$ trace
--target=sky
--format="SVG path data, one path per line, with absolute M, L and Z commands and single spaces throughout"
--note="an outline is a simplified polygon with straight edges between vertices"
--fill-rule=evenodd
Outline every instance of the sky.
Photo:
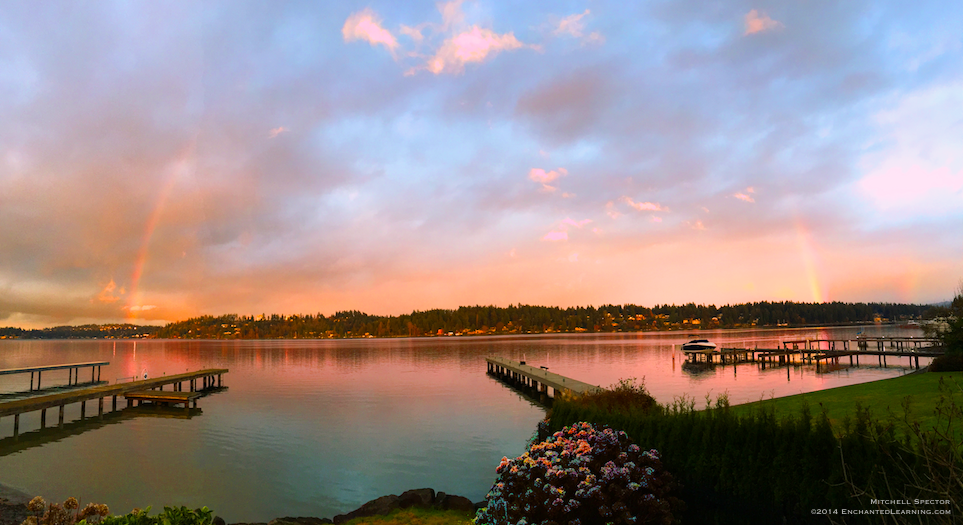
M 963 276 L 963 3 L 944 1 L 655 1 L 251 2 L 235 1 L 0 2 L 0 326 L 40 327 L 67 324 L 126 322 L 158 324 L 200 315 L 361 311 L 382 316 L 467 305 L 733 304 L 754 301 L 936 302 L 951 298 Z

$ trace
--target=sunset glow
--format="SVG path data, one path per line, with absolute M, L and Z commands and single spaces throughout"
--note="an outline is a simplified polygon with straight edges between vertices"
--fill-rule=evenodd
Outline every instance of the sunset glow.
M 477 304 L 599 305 L 603 304 L 728 303 L 769 300 L 934 302 L 949 299 L 963 274 L 963 8 L 951 5 L 739 4 L 525 4 L 468 0 L 403 4 L 394 2 L 297 4 L 150 2 L 31 5 L 5 2 L 0 14 L 0 326 L 31 327 L 130 320 L 157 324 L 200 315 L 360 311 L 382 315 Z

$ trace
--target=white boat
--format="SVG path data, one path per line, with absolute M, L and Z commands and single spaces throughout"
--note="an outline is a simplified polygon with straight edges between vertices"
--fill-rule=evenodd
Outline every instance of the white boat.
M 682 351 L 691 351 L 712 350 L 716 349 L 717 345 L 712 343 L 705 339 L 699 339 L 695 340 L 692 340 L 682 345 Z

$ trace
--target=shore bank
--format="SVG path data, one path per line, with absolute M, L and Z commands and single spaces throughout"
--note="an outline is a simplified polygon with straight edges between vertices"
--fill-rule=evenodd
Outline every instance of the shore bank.
M 462 496 L 449 494 L 429 488 L 406 490 L 400 496 L 392 494 L 377 498 L 348 513 L 336 515 L 332 518 L 302 517 L 280 517 L 267 522 L 238 522 L 230 525 L 325 525 L 330 524 L 339 525 L 356 518 L 379 516 L 386 515 L 398 509 L 418 508 L 472 513 L 486 502 L 474 503 Z M 0 483 L 0 525 L 19 525 L 31 514 L 27 509 L 27 504 L 33 497 L 23 492 Z M 215 516 L 214 525 L 226 525 L 223 519 Z

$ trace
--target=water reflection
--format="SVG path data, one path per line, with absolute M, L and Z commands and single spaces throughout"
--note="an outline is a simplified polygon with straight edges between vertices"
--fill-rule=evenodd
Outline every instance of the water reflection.
M 485 357 L 491 355 L 551 368 L 553 372 L 604 387 L 626 378 L 641 378 L 656 400 L 665 404 L 682 395 L 697 400 L 727 392 L 733 404 L 895 376 L 910 371 L 905 367 L 862 366 L 817 373 L 814 366 L 763 368 L 752 365 L 728 365 L 693 373 L 683 369 L 684 356 L 676 347 L 694 337 L 679 332 L 670 333 L 421 338 L 360 340 L 150 341 L 128 341 L 0 341 L 0 369 L 107 359 L 102 376 L 112 382 L 148 369 L 152 377 L 206 368 L 230 368 L 224 380 L 230 391 L 203 399 L 204 416 L 180 419 L 105 414 L 104 421 L 94 417 L 35 433 L 24 431 L 15 445 L 0 438 L 0 481 L 56 501 L 72 496 L 122 509 L 162 505 L 209 506 L 229 522 L 264 522 L 286 515 L 330 517 L 351 510 L 378 496 L 426 486 L 480 501 L 491 486 L 500 458 L 520 454 L 546 409 L 535 396 L 512 390 L 486 373 Z M 705 331 L 697 335 L 728 347 L 776 348 L 789 339 L 854 337 L 859 327 L 824 330 Z M 28 383 L 6 376 L 0 379 L 0 395 L 28 390 Z M 0 436 L 12 436 L 12 417 L 0 418 Z M 65 420 L 79 420 L 79 406 L 68 406 Z M 887 335 L 886 328 L 866 327 L 866 335 Z M 35 418 L 20 428 L 37 428 Z

